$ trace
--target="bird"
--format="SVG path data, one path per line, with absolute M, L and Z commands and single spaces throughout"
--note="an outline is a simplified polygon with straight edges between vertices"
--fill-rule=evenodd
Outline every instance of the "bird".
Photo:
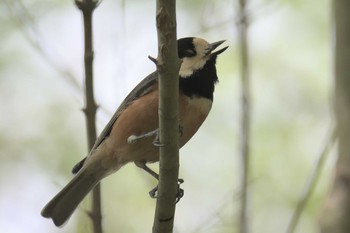
M 158 118 L 159 91 L 158 86 L 158 73 L 155 71 L 142 80 L 124 99 L 97 139 L 88 156 L 75 165 L 72 171 L 75 175 L 69 183 L 55 196 L 48 202 L 41 212 L 42 217 L 51 218 L 56 226 L 61 226 L 66 223 L 77 207 L 84 198 L 103 178 L 114 173 L 126 164 L 132 162 L 153 176 L 158 179 L 158 174 L 149 168 L 146 164 L 159 161 L 159 150 L 157 146 L 157 134 L 159 125 Z M 201 126 L 211 110 L 215 85 L 218 81 L 216 62 L 218 55 L 225 51 L 228 47 L 215 51 L 226 40 L 210 43 L 203 39 L 196 37 L 185 37 L 177 40 L 178 56 L 182 63 L 179 70 L 179 147 L 185 145 Z

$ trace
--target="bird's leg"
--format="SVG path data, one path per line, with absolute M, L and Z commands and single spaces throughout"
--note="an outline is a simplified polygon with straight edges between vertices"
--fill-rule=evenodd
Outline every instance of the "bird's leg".
M 154 171 L 150 168 L 148 167 L 144 161 L 136 161 L 134 162 L 136 166 L 142 169 L 148 173 L 153 177 L 158 180 L 159 180 L 159 175 Z
M 128 137 L 127 142 L 130 144 L 132 144 L 139 140 L 147 137 L 151 137 L 155 136 L 155 138 L 153 142 L 153 145 L 158 146 L 164 146 L 160 143 L 159 138 L 159 130 L 158 128 L 154 130 L 144 134 L 138 135 L 132 135 Z
M 135 143 L 136 142 L 141 139 L 148 137 L 152 137 L 154 136 L 155 138 L 152 143 L 154 146 L 158 146 L 159 147 L 164 146 L 164 144 L 160 143 L 159 136 L 159 128 L 158 128 L 154 130 L 140 135 L 130 135 L 127 140 L 128 143 L 131 144 Z M 179 136 L 181 137 L 183 134 L 183 127 L 180 122 L 179 125 Z
M 154 171 L 147 166 L 145 162 L 140 161 L 136 161 L 134 162 L 136 166 L 142 169 L 159 181 L 159 175 Z M 150 191 L 149 194 L 152 198 L 157 198 L 157 197 L 156 193 L 158 189 L 158 185 Z
M 141 161 L 136 161 L 134 162 L 136 166 L 142 169 L 148 173 L 153 177 L 159 181 L 159 175 L 147 166 L 145 162 Z M 177 191 L 175 203 L 179 202 L 181 198 L 182 198 L 184 194 L 184 190 L 180 188 L 180 186 L 184 181 L 183 179 L 179 178 L 178 181 L 178 189 Z M 152 198 L 157 198 L 158 185 L 150 191 L 149 194 L 151 197 Z

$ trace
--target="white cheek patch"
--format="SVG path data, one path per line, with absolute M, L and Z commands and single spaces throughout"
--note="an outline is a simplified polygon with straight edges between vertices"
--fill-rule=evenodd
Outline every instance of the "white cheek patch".
M 190 76 L 197 70 L 199 70 L 203 68 L 209 58 L 210 57 L 206 56 L 205 52 L 208 47 L 208 42 L 202 39 L 198 38 L 194 38 L 193 41 L 197 55 L 193 57 L 184 57 L 180 68 L 179 75 L 183 78 L 189 77 Z
M 201 54 L 205 52 L 205 51 L 208 47 L 209 43 L 206 41 L 200 38 L 194 38 L 193 41 L 193 43 L 198 54 L 199 53 Z

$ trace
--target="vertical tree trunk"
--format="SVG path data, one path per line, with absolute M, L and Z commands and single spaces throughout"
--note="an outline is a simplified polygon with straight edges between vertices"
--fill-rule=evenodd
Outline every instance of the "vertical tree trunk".
M 250 138 L 251 116 L 251 105 L 250 82 L 250 78 L 248 34 L 249 21 L 247 11 L 248 0 L 239 0 L 238 9 L 239 20 L 237 25 L 238 29 L 240 50 L 240 62 L 241 90 L 241 114 L 240 143 L 241 171 L 241 192 L 239 224 L 239 233 L 247 233 L 250 231 L 249 212 L 249 188 L 248 188 L 250 160 Z
M 159 136 L 160 142 L 163 146 L 160 147 L 159 179 L 157 200 L 153 228 L 153 233 L 169 233 L 173 232 L 173 226 L 175 214 L 176 197 L 178 189 L 179 151 L 179 138 L 178 133 L 179 129 L 178 110 L 179 77 L 180 59 L 178 58 L 177 47 L 176 24 L 176 0 L 157 0 L 156 18 L 158 41 L 158 55 L 157 59 L 152 59 L 156 64 L 159 77 Z
M 335 178 L 331 192 L 326 203 L 320 220 L 321 230 L 322 233 L 350 233 L 350 13 L 350 0 L 333 0 L 333 12 L 335 27 L 335 111 L 338 139 L 338 160 L 336 164 Z

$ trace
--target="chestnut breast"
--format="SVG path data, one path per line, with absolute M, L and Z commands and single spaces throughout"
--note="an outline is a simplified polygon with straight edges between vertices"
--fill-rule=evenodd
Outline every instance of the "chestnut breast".
M 103 161 L 105 165 L 119 164 L 134 161 L 139 161 L 154 162 L 159 161 L 159 148 L 153 145 L 152 143 L 155 137 L 149 137 L 138 140 L 134 143 L 130 144 L 127 141 L 128 137 L 132 135 L 138 136 L 153 131 L 159 127 L 158 114 L 158 89 L 156 89 L 138 99 L 134 100 L 121 114 L 114 124 L 110 135 L 106 142 L 106 152 L 113 155 L 111 156 L 104 156 L 107 161 Z M 179 142 L 181 148 L 195 134 L 206 118 L 211 108 L 212 101 L 206 98 L 191 98 L 185 95 L 180 95 L 179 100 L 179 118 L 182 131 Z

